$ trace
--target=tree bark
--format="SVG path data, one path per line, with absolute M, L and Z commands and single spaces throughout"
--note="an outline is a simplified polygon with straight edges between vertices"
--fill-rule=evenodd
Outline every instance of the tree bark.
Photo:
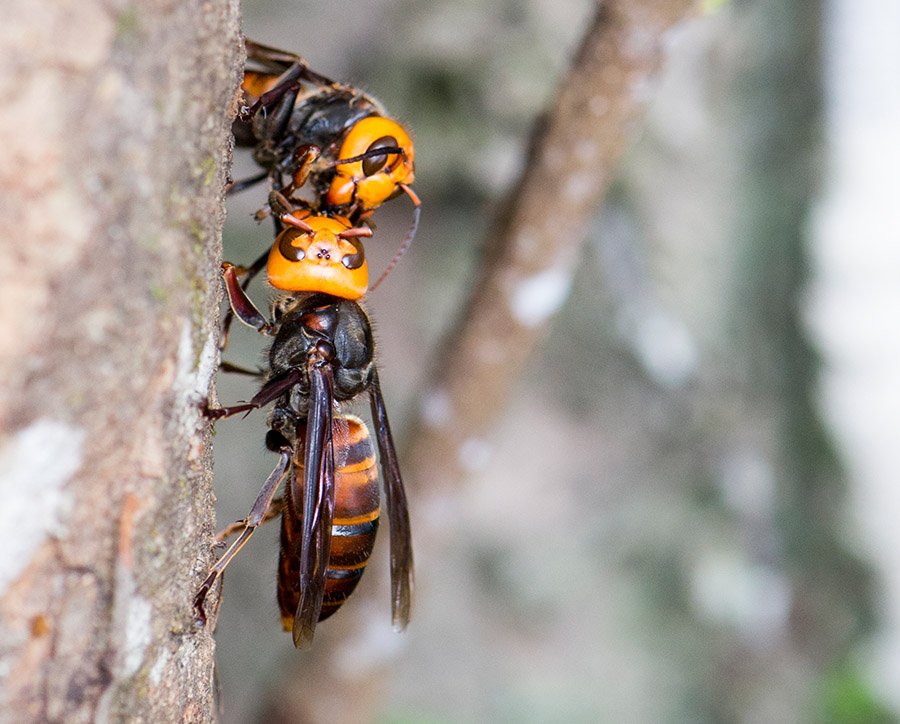
M 0 157 L 0 246 L 7 270 L 0 297 L 0 515 L 7 538 L 0 573 L 0 710 L 30 721 L 210 721 L 213 693 L 212 638 L 193 624 L 192 596 L 208 565 L 212 513 L 208 427 L 199 412 L 217 364 L 216 314 L 223 185 L 230 160 L 230 115 L 242 65 L 236 2 L 86 2 L 71 4 L 16 3 L 5 9 L 0 40 L 3 98 L 0 117 L 4 148 Z

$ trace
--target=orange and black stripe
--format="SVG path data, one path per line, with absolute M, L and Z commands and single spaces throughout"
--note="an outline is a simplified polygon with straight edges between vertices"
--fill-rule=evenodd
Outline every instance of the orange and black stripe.
M 335 503 L 332 531 L 331 551 L 327 569 L 323 604 L 319 620 L 323 620 L 333 614 L 352 593 L 361 577 L 373 549 L 380 513 L 378 478 L 374 444 L 364 423 L 357 417 L 348 415 L 335 418 L 333 426 L 333 442 L 335 462 Z M 302 535 L 301 521 L 292 511 L 300 509 L 291 504 L 289 488 L 282 523 L 278 584 L 278 599 L 285 630 L 291 630 L 299 599 L 299 548 Z M 296 477 L 303 480 L 302 450 L 295 455 Z

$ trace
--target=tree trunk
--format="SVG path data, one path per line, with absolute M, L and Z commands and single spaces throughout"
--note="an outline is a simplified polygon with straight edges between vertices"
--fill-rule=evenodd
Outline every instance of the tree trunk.
M 0 295 L 0 512 L 8 537 L 0 571 L 0 709 L 24 720 L 206 721 L 212 717 L 213 639 L 194 626 L 191 597 L 209 562 L 212 521 L 208 427 L 198 411 L 216 369 L 219 233 L 223 219 L 222 190 L 230 157 L 230 114 L 241 68 L 237 3 L 104 3 L 88 0 L 74 4 L 17 3 L 5 10 L 0 41 L 4 103 L 0 110 L 4 148 L 0 161 L 2 253 L 8 271 Z

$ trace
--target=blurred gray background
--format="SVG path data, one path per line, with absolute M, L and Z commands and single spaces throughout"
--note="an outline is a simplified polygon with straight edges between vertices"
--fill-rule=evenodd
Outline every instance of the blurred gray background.
M 648 115 L 591 234 L 571 296 L 459 493 L 425 509 L 415 507 L 418 480 L 409 480 L 414 532 L 440 528 L 452 543 L 439 558 L 418 560 L 414 622 L 402 637 L 390 632 L 383 534 L 359 592 L 317 635 L 317 648 L 332 647 L 328 665 L 357 676 L 363 693 L 370 669 L 386 673 L 386 693 L 362 720 L 384 722 L 891 721 L 900 701 L 900 548 L 897 531 L 900 245 L 897 193 L 900 55 L 898 5 L 870 0 L 746 0 L 713 4 L 669 38 L 670 55 Z M 415 3 L 392 0 L 329 3 L 244 1 L 245 30 L 249 38 L 302 53 L 318 71 L 367 89 L 414 132 L 423 220 L 414 248 L 367 304 L 376 326 L 382 380 L 395 432 L 401 437 L 424 397 L 436 343 L 458 312 L 478 264 L 488 220 L 519 171 L 531 122 L 547 104 L 595 7 L 586 0 Z M 293 686 L 304 658 L 280 629 L 275 598 L 277 523 L 262 529 L 228 571 L 217 637 L 223 721 L 255 721 Z M 215 481 L 221 525 L 244 516 L 275 460 L 263 448 L 264 414 L 217 424 Z M 255 189 L 230 200 L 224 258 L 247 263 L 271 242 L 271 226 L 250 219 L 265 197 Z M 367 247 L 374 275 L 386 264 L 411 217 L 403 198 L 378 212 L 379 234 Z M 262 362 L 263 339 L 236 326 L 226 359 L 251 366 Z M 218 394 L 225 403 L 251 396 L 252 382 L 222 374 Z M 241 179 L 253 167 L 240 155 L 233 176 Z M 263 305 L 268 291 L 258 282 L 252 294 Z M 340 637 L 352 620 L 356 636 Z

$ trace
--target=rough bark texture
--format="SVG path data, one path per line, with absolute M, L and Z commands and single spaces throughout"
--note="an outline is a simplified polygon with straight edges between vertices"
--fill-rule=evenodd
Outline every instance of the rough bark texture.
M 25 721 L 202 721 L 211 719 L 213 679 L 211 636 L 194 627 L 190 599 L 208 564 L 212 517 L 207 428 L 196 403 L 205 396 L 216 365 L 214 314 L 218 293 L 219 232 L 223 218 L 222 189 L 230 154 L 229 117 L 241 66 L 236 3 L 87 1 L 78 3 L 14 3 L 4 8 L 0 45 L 2 81 L 0 176 L 0 247 L 6 271 L 0 297 L 0 515 L 7 538 L 0 568 L 0 710 Z

